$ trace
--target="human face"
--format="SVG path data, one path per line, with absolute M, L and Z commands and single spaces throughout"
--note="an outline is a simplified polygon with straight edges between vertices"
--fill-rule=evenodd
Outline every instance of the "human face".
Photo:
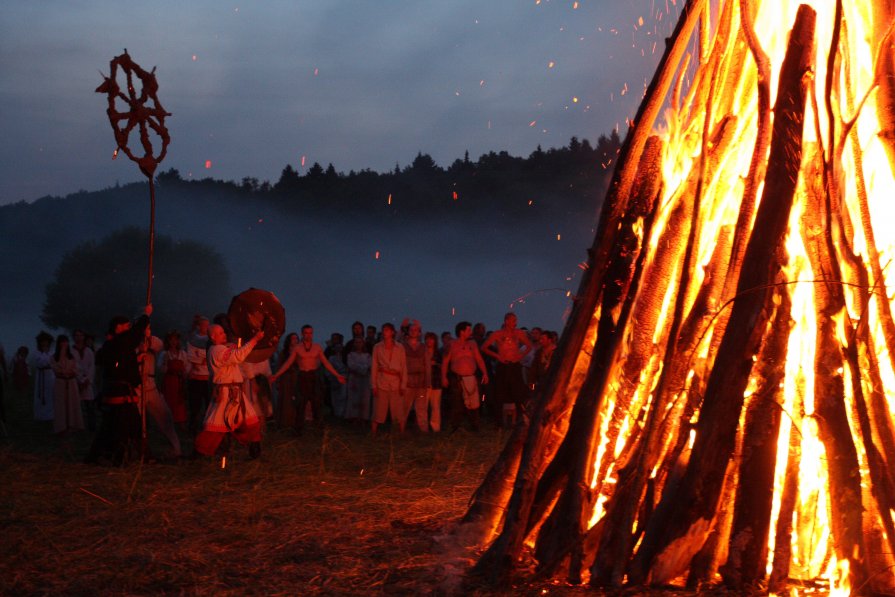
M 395 332 L 392 328 L 388 327 L 383 327 L 381 333 L 384 340 L 389 341 L 394 339 Z
M 358 337 L 363 336 L 364 332 L 364 330 L 363 325 L 359 324 L 354 324 L 352 327 L 352 333 L 353 337 Z
M 172 335 L 167 337 L 166 338 L 166 349 L 168 350 L 175 351 L 179 350 L 180 346 L 180 337 L 176 335 Z
M 209 337 L 213 344 L 218 345 L 226 343 L 226 334 L 223 328 L 219 325 L 212 325 L 209 329 Z
M 307 344 L 313 342 L 313 328 L 308 327 L 302 330 L 302 341 Z
M 517 322 L 517 316 L 510 313 L 505 319 L 505 327 L 511 330 L 516 328 Z
M 459 338 L 458 339 L 462 341 L 462 340 L 466 340 L 470 337 L 472 332 L 472 326 L 468 326 L 460 330 Z
M 421 326 L 418 324 L 411 324 L 408 329 L 407 334 L 409 338 L 414 339 L 419 339 L 421 335 Z

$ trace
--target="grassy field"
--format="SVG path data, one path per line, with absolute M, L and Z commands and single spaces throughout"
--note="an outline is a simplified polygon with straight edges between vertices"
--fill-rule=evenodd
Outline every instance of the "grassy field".
M 30 397 L 6 395 L 8 421 L 0 436 L 0 595 L 376 595 L 599 595 L 594 589 L 551 583 L 519 583 L 498 589 L 469 585 L 463 576 L 478 554 L 450 534 L 472 495 L 507 439 L 508 432 L 488 426 L 480 431 L 370 438 L 368 430 L 334 422 L 299 437 L 286 430 L 268 430 L 260 460 L 250 460 L 246 447 L 233 447 L 224 467 L 220 458 L 147 464 L 135 462 L 121 468 L 81 464 L 92 437 L 86 430 L 59 439 L 51 433 L 51 424 L 32 421 Z M 614 595 L 686 596 L 688 591 L 626 589 Z M 150 425 L 153 453 L 165 452 L 160 433 Z M 724 590 L 702 593 L 730 597 Z
M 460 587 L 462 573 L 476 554 L 452 546 L 447 534 L 505 441 L 507 433 L 492 429 L 477 433 L 369 437 L 367 430 L 336 424 L 295 437 L 290 431 L 268 431 L 260 460 L 249 460 L 246 448 L 234 448 L 223 469 L 221 460 L 184 460 L 167 464 L 131 464 L 121 469 L 81 464 L 92 437 L 86 431 L 59 438 L 51 434 L 50 424 L 31 421 L 30 398 L 7 396 L 6 435 L 0 439 L 0 529 L 0 592 L 10 595 L 203 594 L 305 595 L 310 594 L 443 594 L 468 591 Z M 161 454 L 160 434 L 150 426 L 153 446 Z

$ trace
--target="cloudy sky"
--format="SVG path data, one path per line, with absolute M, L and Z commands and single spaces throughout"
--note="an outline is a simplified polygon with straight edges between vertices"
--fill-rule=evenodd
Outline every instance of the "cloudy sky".
M 369 168 L 380 172 L 410 163 L 418 152 L 428 153 L 444 167 L 468 150 L 472 159 L 491 150 L 526 156 L 539 144 L 544 148 L 566 145 L 571 135 L 595 140 L 632 117 L 681 7 L 680 0 L 258 0 L 159 0 L 150 2 L 82 0 L 5 0 L 0 20 L 0 204 L 105 187 L 143 178 L 132 162 L 111 159 L 115 144 L 105 112 L 105 98 L 95 92 L 113 57 L 126 50 L 144 69 L 155 67 L 172 141 L 161 169 L 176 168 L 185 176 L 234 180 L 250 177 L 275 182 L 287 163 L 301 172 L 317 162 L 344 172 Z

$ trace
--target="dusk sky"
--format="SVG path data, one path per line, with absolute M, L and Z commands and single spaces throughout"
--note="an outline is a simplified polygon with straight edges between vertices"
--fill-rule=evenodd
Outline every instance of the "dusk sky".
M 623 137 L 682 5 L 674 0 L 545 0 L 349 1 L 325 0 L 101 2 L 97 0 L 9 0 L 0 14 L 0 204 L 105 187 L 143 179 L 136 166 L 123 156 L 112 162 L 115 146 L 103 96 L 94 92 L 113 57 L 127 49 L 133 59 L 147 70 L 155 67 L 172 141 L 161 170 L 176 168 L 185 177 L 237 180 L 250 176 L 275 183 L 286 163 L 302 173 L 316 161 L 342 172 L 367 168 L 380 172 L 409 164 L 420 151 L 445 167 L 468 151 L 472 160 L 491 150 L 526 156 L 540 144 L 544 149 L 566 145 L 572 136 L 593 140 L 619 126 Z

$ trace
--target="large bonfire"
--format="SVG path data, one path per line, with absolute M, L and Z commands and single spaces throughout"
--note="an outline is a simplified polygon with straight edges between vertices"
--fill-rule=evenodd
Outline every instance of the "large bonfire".
M 766 587 L 775 592 L 802 585 L 856 593 L 895 593 L 895 428 L 895 330 L 887 281 L 894 276 L 895 224 L 890 208 L 895 197 L 895 52 L 892 40 L 893 0 L 817 1 L 800 5 L 786 0 L 689 0 L 627 137 L 603 210 L 587 270 L 555 356 L 548 382 L 474 497 L 464 521 L 485 548 L 475 570 L 494 579 L 532 562 L 541 575 L 604 586 L 718 582 L 740 589 Z

